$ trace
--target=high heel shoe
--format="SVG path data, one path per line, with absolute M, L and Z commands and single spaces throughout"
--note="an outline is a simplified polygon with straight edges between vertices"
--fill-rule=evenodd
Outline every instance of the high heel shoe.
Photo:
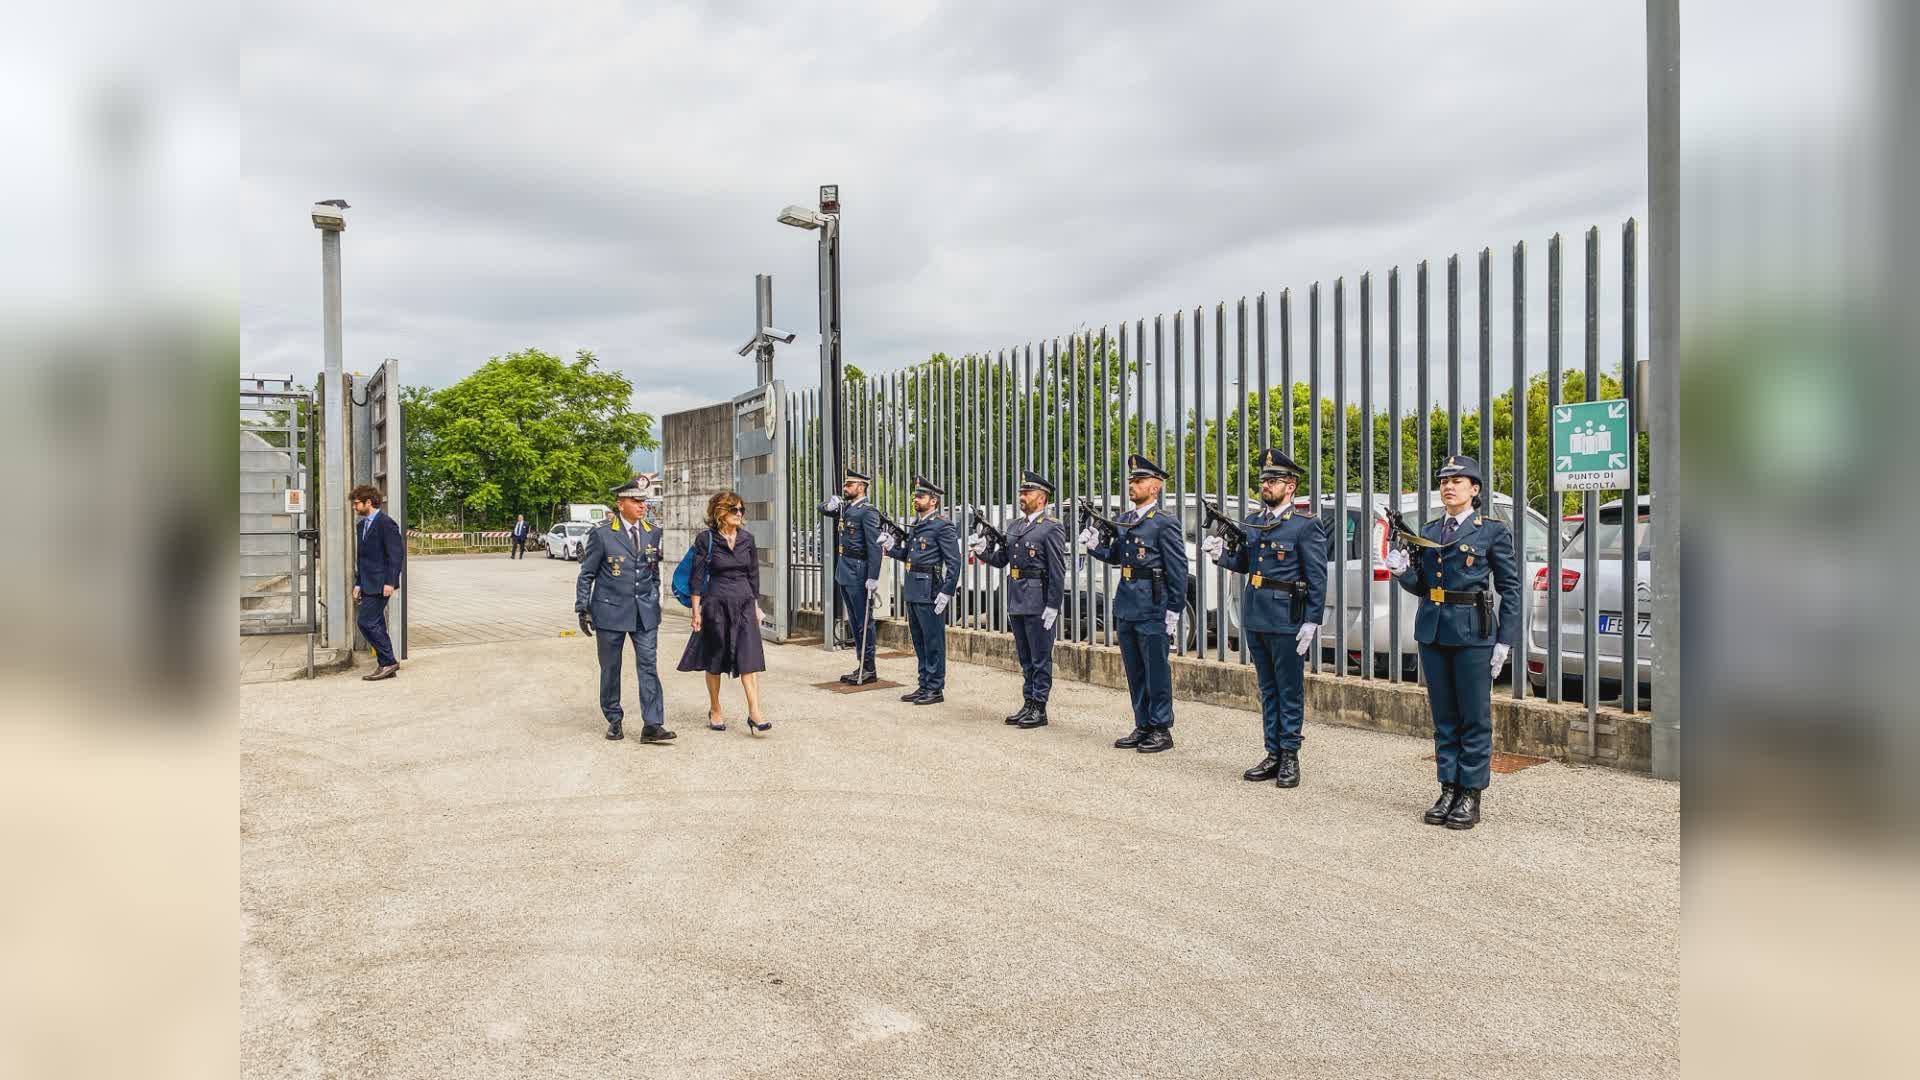
M 770 730 L 773 725 L 770 721 L 762 723 L 755 723 L 750 716 L 745 720 L 751 732 L 764 732 Z
M 723 732 L 727 730 L 727 725 L 724 721 L 717 723 L 713 722 L 710 717 L 707 727 L 710 731 Z

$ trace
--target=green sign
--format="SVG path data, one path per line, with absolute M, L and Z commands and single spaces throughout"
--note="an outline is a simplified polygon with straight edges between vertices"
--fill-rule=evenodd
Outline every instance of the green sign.
M 1629 486 L 1632 448 L 1629 438 L 1629 406 L 1625 399 L 1554 405 L 1552 454 L 1554 491 L 1623 490 Z

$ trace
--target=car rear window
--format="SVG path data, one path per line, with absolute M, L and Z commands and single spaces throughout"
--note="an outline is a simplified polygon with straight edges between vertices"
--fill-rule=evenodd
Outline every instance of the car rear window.
M 1604 510 L 1594 528 L 1594 536 L 1601 558 L 1619 560 L 1622 556 L 1625 532 L 1623 516 L 1618 509 L 1610 513 Z M 1650 514 L 1643 512 L 1636 517 L 1636 559 L 1651 560 L 1651 532 L 1649 526 Z M 1572 558 L 1583 558 L 1586 550 L 1584 536 L 1577 536 L 1570 540 L 1563 554 Z

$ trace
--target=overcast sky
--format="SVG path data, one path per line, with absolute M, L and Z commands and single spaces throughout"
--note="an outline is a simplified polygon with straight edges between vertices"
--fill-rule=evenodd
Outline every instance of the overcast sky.
M 753 274 L 774 274 L 777 324 L 802 334 L 776 365 L 793 386 L 817 383 L 814 236 L 775 223 L 781 205 L 812 202 L 820 182 L 839 183 L 844 204 L 846 360 L 871 372 L 901 367 L 934 352 L 997 348 L 1257 293 L 1433 259 L 1495 248 L 1496 312 L 1504 319 L 1511 242 L 1527 240 L 1541 278 L 1547 235 L 1601 225 L 1609 270 L 1618 267 L 1618 224 L 1646 212 L 1643 5 L 1615 0 L 1591 3 L 1098 4 L 1076 12 L 1023 2 L 617 3 L 416 5 L 339 0 L 250 7 L 242 56 L 241 329 L 243 369 L 310 375 L 320 367 L 319 245 L 305 208 L 335 195 L 354 204 L 344 242 L 347 367 L 400 357 L 406 382 L 446 385 L 493 356 L 532 345 L 564 356 L 584 347 L 634 379 L 637 406 L 658 415 L 750 389 L 753 367 L 734 353 L 751 332 Z

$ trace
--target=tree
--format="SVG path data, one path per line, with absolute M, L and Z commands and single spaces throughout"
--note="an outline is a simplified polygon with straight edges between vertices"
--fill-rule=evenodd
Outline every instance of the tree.
M 600 369 L 594 353 L 581 349 L 571 363 L 532 348 L 494 358 L 460 382 L 438 390 L 404 387 L 409 504 L 417 520 L 463 513 L 471 523 L 503 524 L 515 514 L 549 510 L 566 501 L 599 501 L 612 486 L 630 475 L 628 460 L 635 449 L 656 447 L 652 416 L 631 409 L 632 385 L 624 374 Z

